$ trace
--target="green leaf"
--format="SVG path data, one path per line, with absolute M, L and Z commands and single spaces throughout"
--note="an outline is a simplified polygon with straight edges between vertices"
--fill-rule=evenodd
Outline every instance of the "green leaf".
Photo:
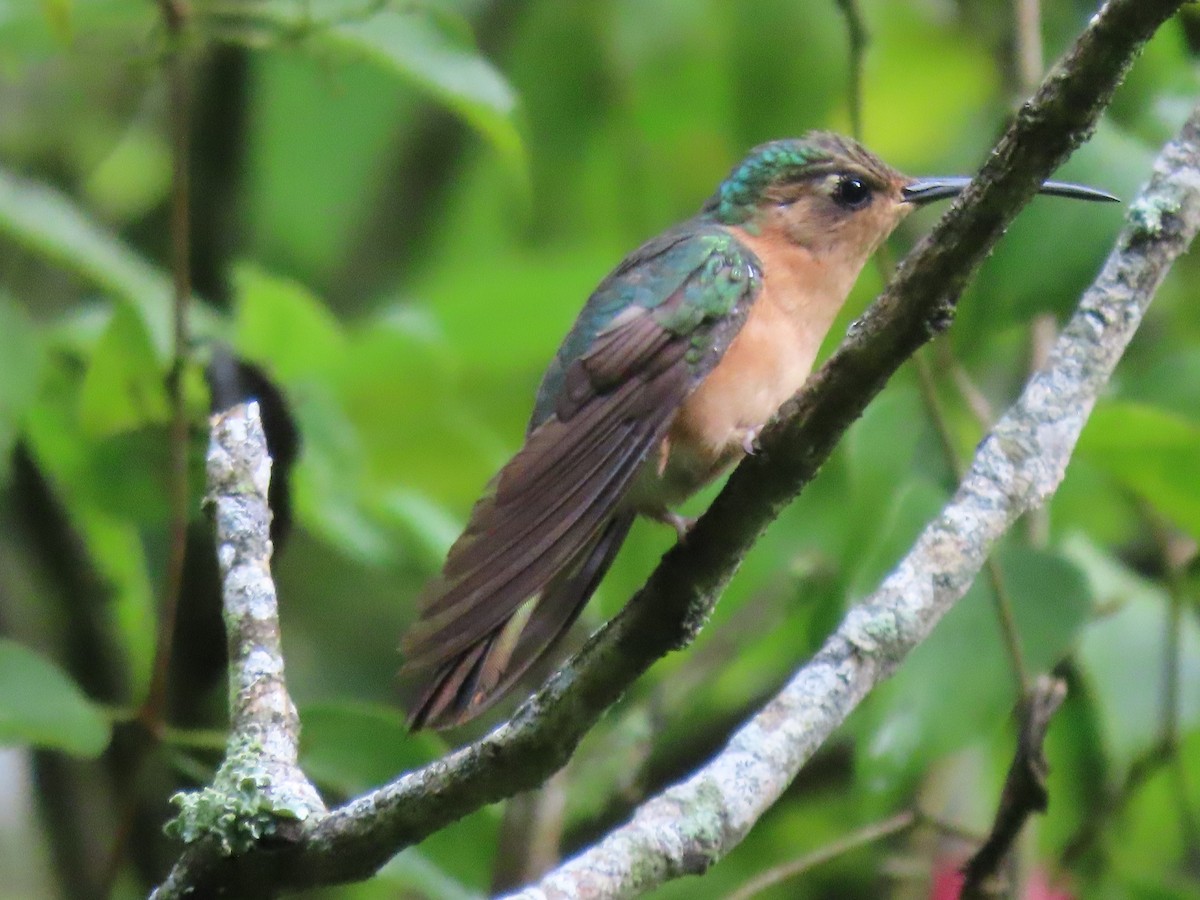
M 214 23 L 228 35 L 259 46 L 302 35 L 316 46 L 324 46 L 371 61 L 420 88 L 454 111 L 491 143 L 524 185 L 528 177 L 524 144 L 517 126 L 518 97 L 504 76 L 470 44 L 467 24 L 449 11 L 426 8 L 399 10 L 378 4 L 355 2 L 326 3 L 319 8 L 302 3 L 267 0 L 222 9 Z
M 49 186 L 26 180 L 0 169 L 0 229 L 26 247 L 87 278 L 113 295 L 137 305 L 161 353 L 165 355 L 168 344 L 171 283 L 168 275 L 145 261 L 124 244 L 92 221 L 66 196 Z
M 846 493 L 844 499 L 848 526 L 842 537 L 841 566 L 849 575 L 851 596 L 865 596 L 894 565 L 926 524 L 945 502 L 947 492 L 922 474 L 917 449 L 927 429 L 927 418 L 915 389 L 891 389 L 872 404 L 847 435 L 844 445 L 848 467 Z
M 25 414 L 35 399 L 44 358 L 39 333 L 21 308 L 6 295 L 0 293 L 0 484 L 7 480 L 10 451 L 23 425 Z
M 369 19 L 341 22 L 329 30 L 330 39 L 368 56 L 428 91 L 460 115 L 491 142 L 515 171 L 523 173 L 526 165 L 523 143 L 515 123 L 517 99 L 511 87 L 500 72 L 472 48 L 458 41 L 429 16 L 384 10 Z
M 307 527 L 355 559 L 375 563 L 392 557 L 398 544 L 387 532 L 386 520 L 395 520 L 397 514 L 365 480 L 366 459 L 360 430 L 348 414 L 341 381 L 347 372 L 353 373 L 358 342 L 349 340 L 340 324 L 318 298 L 299 283 L 271 275 L 253 266 L 242 266 L 236 272 L 237 304 L 235 316 L 235 342 L 240 355 L 259 362 L 285 385 L 303 438 L 303 452 L 293 480 L 297 517 Z
M 65 43 L 70 40 L 73 32 L 72 25 L 72 0 L 42 0 L 42 6 L 47 23 L 56 36 Z
M 149 563 L 139 530 L 127 521 L 86 509 L 77 512 L 77 521 L 92 560 L 105 581 L 112 586 L 113 601 L 109 616 L 123 647 L 132 696 L 141 696 L 148 687 L 157 634 L 155 601 L 149 573 Z
M 60 368 L 49 368 L 40 402 L 29 411 L 25 432 L 39 469 L 48 477 L 75 533 L 79 536 L 100 583 L 98 589 L 112 598 L 112 608 L 106 611 L 123 649 L 132 694 L 137 695 L 148 681 L 156 633 L 155 610 L 147 560 L 138 523 L 126 517 L 127 510 L 114 510 L 112 496 L 118 483 L 127 494 L 142 480 L 139 467 L 111 457 L 109 443 L 88 440 L 78 422 L 79 394 L 78 382 Z
M 1037 197 L 1021 212 L 987 260 L 970 289 L 971 301 L 960 305 L 954 329 L 958 346 L 976 350 L 989 346 L 1002 325 L 1022 325 L 1038 314 L 1052 312 L 1065 317 L 1077 302 L 1081 290 L 1090 282 L 1120 226 L 1126 205 L 1067 202 L 1057 198 Z M 1129 136 L 1125 131 L 1102 119 L 1094 135 L 1054 177 L 1096 185 L 1126 198 L 1131 197 L 1149 169 L 1155 151 Z M 1070 235 L 1071 240 L 1047 241 L 1047 235 Z
M 398 526 L 415 538 L 420 552 L 440 564 L 447 537 L 454 538 L 459 514 L 477 498 L 480 489 L 512 450 L 511 445 L 501 444 L 465 410 L 459 384 L 457 350 L 439 335 L 433 318 L 422 306 L 393 307 L 355 326 L 351 334 L 351 349 L 337 378 L 339 397 L 361 438 L 365 477 L 385 490 L 373 490 L 365 497 L 380 520 Z M 504 416 L 516 431 L 527 415 L 533 391 L 512 392 L 512 411 Z
M 345 702 L 329 702 L 305 706 L 301 711 L 301 766 L 320 786 L 351 796 L 393 780 L 398 776 L 442 756 L 447 749 L 443 740 L 430 732 L 410 733 L 400 712 L 387 706 Z M 418 891 L 421 896 L 459 900 L 471 895 L 463 883 L 485 883 L 489 866 L 488 854 L 462 854 L 464 844 L 474 847 L 494 847 L 499 818 L 494 807 L 484 808 L 424 841 L 418 848 L 409 848 L 380 872 L 379 879 L 389 883 L 394 897 L 398 888 Z
M 1078 455 L 1103 471 L 1196 537 L 1200 537 L 1200 495 L 1196 490 L 1194 475 L 1200 471 L 1200 424 L 1170 412 L 1136 403 L 1108 402 L 1097 406 L 1079 440 Z
M 1197 896 L 1200 883 L 1194 872 L 1178 880 L 1173 889 L 1161 885 L 1162 873 L 1172 871 L 1188 872 L 1193 851 L 1194 822 L 1189 811 L 1183 820 L 1178 812 L 1194 807 L 1196 792 L 1190 787 L 1196 783 L 1182 772 L 1196 750 L 1194 740 L 1191 747 L 1181 742 L 1175 752 L 1179 758 L 1178 768 L 1168 765 L 1149 768 L 1145 779 L 1131 795 L 1118 820 L 1111 828 L 1112 834 L 1120 834 L 1120 839 L 1105 842 L 1112 855 L 1112 869 L 1129 880 L 1120 896 L 1149 900 L 1188 900 Z
M 349 795 L 390 781 L 404 772 L 437 758 L 445 751 L 444 741 L 427 732 L 411 734 L 398 711 L 388 707 L 346 702 L 314 704 L 302 709 L 301 763 L 305 771 L 319 783 Z
M 123 51 L 144 45 L 146 33 L 157 24 L 158 13 L 153 4 L 131 3 L 125 0 L 0 0 L 0 64 L 15 60 L 28 64 L 30 58 L 60 53 L 84 34 L 93 50 L 102 41 L 106 50 L 118 44 Z
M 422 849 L 409 847 L 394 858 L 378 873 L 377 879 L 385 891 L 379 896 L 390 899 L 398 896 L 418 896 L 432 900 L 478 900 L 486 895 L 468 888 L 455 876 L 458 872 L 451 866 L 440 866 Z
M 0 233 L 67 270 L 86 279 L 114 297 L 128 302 L 141 318 L 159 358 L 165 360 L 169 355 L 172 312 L 172 283 L 168 274 L 145 260 L 125 244 L 91 219 L 65 195 L 49 186 L 25 179 L 0 168 Z M 210 310 L 194 302 L 191 307 L 191 326 L 198 335 L 218 332 L 218 322 Z
M 1148 369 L 1138 372 L 1126 373 L 1121 379 L 1118 388 L 1123 399 L 1154 406 L 1185 417 L 1193 415 L 1200 409 L 1200 347 L 1189 346 L 1154 359 Z
M 235 346 L 243 357 L 264 363 L 275 376 L 286 382 L 328 373 L 340 366 L 346 351 L 347 342 L 338 321 L 319 299 L 300 283 L 270 274 L 253 265 L 242 265 L 236 270 L 234 280 L 237 299 L 235 317 Z
M 87 197 L 110 221 L 129 222 L 151 214 L 161 204 L 166 205 L 172 184 L 172 152 L 167 135 L 154 123 L 135 122 L 130 124 L 118 140 L 89 174 L 85 187 Z
M 405 528 L 416 542 L 428 563 L 435 567 L 441 563 L 452 544 L 462 531 L 463 523 L 423 492 L 406 489 L 394 489 L 383 496 L 381 504 L 383 511 L 393 516 L 398 524 Z
M 1083 634 L 1078 655 L 1081 668 L 1090 684 L 1104 737 L 1106 753 L 1119 771 L 1157 742 L 1161 734 L 1163 677 L 1169 600 L 1166 590 L 1131 570 L 1080 536 L 1066 543 L 1065 550 L 1087 576 L 1099 606 L 1116 610 L 1090 624 Z M 1200 624 L 1190 612 L 1182 618 L 1180 646 L 1180 725 L 1183 731 L 1200 725 Z
M 143 323 L 126 304 L 118 304 L 105 331 L 92 354 L 79 396 L 79 423 L 90 438 L 105 437 L 133 430 L 149 423 L 165 423 L 170 415 L 164 373 L 159 365 Z
M 88 700 L 73 681 L 52 663 L 33 651 L 8 639 L 0 638 L 0 745 L 29 745 L 61 750 L 76 756 L 91 758 L 99 755 L 108 744 L 110 733 L 109 723 L 101 710 Z
M 314 381 L 297 383 L 291 395 L 303 440 L 303 453 L 294 474 L 295 507 L 299 521 L 352 558 L 375 564 L 393 556 L 399 547 L 369 511 L 371 497 L 364 497 L 363 478 L 363 453 L 359 436 L 353 424 L 347 417 L 337 397 L 323 385 Z
M 1002 644 L 991 588 L 982 576 L 940 623 L 928 640 L 911 653 L 894 679 L 882 691 L 872 707 L 878 717 L 865 744 L 863 763 L 867 778 L 890 785 L 928 765 L 931 758 L 955 750 L 1009 722 L 1016 695 L 1012 668 Z M 1028 669 L 1033 672 L 1046 671 L 1065 655 L 1091 611 L 1090 588 L 1080 569 L 1060 555 L 1021 548 L 1008 548 L 998 555 Z

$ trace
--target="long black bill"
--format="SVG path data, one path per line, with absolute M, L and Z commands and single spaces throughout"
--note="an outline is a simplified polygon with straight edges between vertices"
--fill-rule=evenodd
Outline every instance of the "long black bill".
M 972 179 L 964 176 L 948 176 L 916 179 L 903 187 L 901 192 L 904 201 L 918 205 L 956 196 L 963 191 Z M 1038 192 L 1045 195 L 1057 196 L 1090 201 L 1119 202 L 1119 198 L 1103 191 L 1082 185 L 1064 182 L 1048 181 L 1043 183 Z

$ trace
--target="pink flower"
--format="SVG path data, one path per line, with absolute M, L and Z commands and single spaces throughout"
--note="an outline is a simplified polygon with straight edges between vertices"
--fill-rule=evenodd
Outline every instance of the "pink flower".
M 943 857 L 935 866 L 930 896 L 930 900 L 959 900 L 964 881 L 964 877 L 961 871 L 962 862 Z M 1026 884 L 1021 900 L 1076 900 L 1075 896 L 1066 888 L 1053 886 L 1046 870 L 1038 866 L 1033 872 Z

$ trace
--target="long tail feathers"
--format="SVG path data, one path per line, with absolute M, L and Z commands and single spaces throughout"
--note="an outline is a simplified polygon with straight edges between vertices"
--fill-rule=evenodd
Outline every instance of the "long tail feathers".
M 634 520 L 633 512 L 622 512 L 610 519 L 578 556 L 578 563 L 564 567 L 542 590 L 509 619 L 432 670 L 415 670 L 409 679 L 414 700 L 410 705 L 409 726 L 414 730 L 425 728 L 444 729 L 462 724 L 478 715 L 502 697 L 529 668 L 546 654 L 569 629 L 611 565 Z

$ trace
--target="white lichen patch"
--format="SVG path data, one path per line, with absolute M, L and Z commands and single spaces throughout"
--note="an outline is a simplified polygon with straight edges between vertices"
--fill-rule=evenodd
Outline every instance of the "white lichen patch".
M 1144 195 L 1129 206 L 1128 219 L 1137 234 L 1147 237 L 1159 237 L 1162 233 L 1164 217 L 1179 214 L 1180 206 L 1178 200 L 1158 194 Z
M 264 761 L 261 743 L 250 738 L 231 748 L 212 785 L 199 791 L 177 793 L 170 800 L 180 811 L 165 827 L 166 832 L 188 844 L 205 839 L 213 839 L 224 856 L 245 852 L 263 838 L 275 834 L 281 821 L 303 821 L 318 810 L 306 794 L 306 786 L 292 785 L 285 780 L 277 785 Z

